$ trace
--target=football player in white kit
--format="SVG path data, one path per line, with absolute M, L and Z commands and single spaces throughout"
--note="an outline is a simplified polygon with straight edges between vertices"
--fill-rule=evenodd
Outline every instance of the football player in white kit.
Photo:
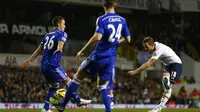
M 165 92 L 164 92 L 159 105 L 155 108 L 147 112 L 160 112 L 163 107 L 165 107 L 165 105 L 168 101 L 169 97 L 170 98 L 172 90 L 172 87 L 180 77 L 180 76 L 182 73 L 182 62 L 181 60 L 171 48 L 163 44 L 158 42 L 154 42 L 154 40 L 150 37 L 145 37 L 143 41 L 143 45 L 144 49 L 150 53 L 152 53 L 152 57 L 145 63 L 142 66 L 135 70 L 128 71 L 128 74 L 133 75 L 138 73 L 152 65 L 155 61 L 159 59 L 160 60 L 164 63 L 163 78 L 162 80 L 164 88 L 165 88 Z

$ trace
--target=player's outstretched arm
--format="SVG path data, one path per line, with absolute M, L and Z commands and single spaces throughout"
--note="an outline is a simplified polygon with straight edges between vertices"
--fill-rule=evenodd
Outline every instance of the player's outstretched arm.
M 29 59 L 20 65 L 20 66 L 24 68 L 25 67 L 29 66 L 31 63 L 31 61 L 32 63 L 39 54 L 40 53 L 41 53 L 43 48 L 43 44 L 40 44 L 36 50 L 34 52 Z
M 137 69 L 135 70 L 128 71 L 128 74 L 133 75 L 134 75 L 146 69 L 152 65 L 157 59 L 153 58 L 152 58 L 148 60 L 149 61 L 145 63 Z
M 32 63 L 38 55 L 42 52 L 43 48 L 43 44 L 40 44 L 33 54 L 31 56 L 29 59 Z
M 79 51 L 83 53 L 88 47 L 92 45 L 97 43 L 102 37 L 102 34 L 98 33 L 95 33 L 90 39 L 87 43 L 87 44 Z
M 95 44 L 102 38 L 102 34 L 98 33 L 95 33 L 90 39 L 84 47 L 78 52 L 76 58 L 77 56 L 77 63 L 79 61 L 81 56 L 83 56 L 85 50 L 90 46 Z

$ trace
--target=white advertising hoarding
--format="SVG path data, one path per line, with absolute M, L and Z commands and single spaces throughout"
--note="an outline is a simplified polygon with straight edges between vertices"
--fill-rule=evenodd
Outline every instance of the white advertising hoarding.
M 44 104 L 42 103 L 0 103 L 0 109 L 39 109 L 43 108 Z M 158 105 L 154 104 L 117 104 L 113 106 L 115 107 L 113 108 L 120 108 L 125 109 L 128 108 L 126 109 L 130 108 L 128 109 L 133 108 L 154 108 Z M 102 104 L 90 104 L 90 105 L 82 107 L 80 108 L 104 108 L 104 105 Z M 188 108 L 188 105 L 169 105 L 165 108 Z M 75 105 L 77 104 L 69 104 L 65 107 L 68 108 L 79 108 Z M 53 106 L 51 106 L 51 108 L 56 108 Z

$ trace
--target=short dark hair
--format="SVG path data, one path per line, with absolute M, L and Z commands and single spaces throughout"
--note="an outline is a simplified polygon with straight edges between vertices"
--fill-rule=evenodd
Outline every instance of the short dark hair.
M 149 43 L 149 45 L 154 45 L 154 41 L 153 38 L 152 38 L 148 36 L 149 37 L 145 37 L 143 40 L 143 43 Z
M 115 7 L 116 0 L 103 0 L 103 6 L 107 9 L 113 7 Z
M 52 23 L 54 27 L 57 27 L 58 26 L 58 22 L 59 23 L 63 20 L 65 20 L 65 18 L 60 16 L 56 16 L 52 19 Z

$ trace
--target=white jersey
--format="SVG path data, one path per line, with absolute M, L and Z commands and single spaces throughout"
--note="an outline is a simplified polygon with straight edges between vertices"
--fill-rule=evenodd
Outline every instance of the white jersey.
M 159 59 L 160 60 L 166 65 L 173 63 L 178 63 L 182 64 L 182 61 L 181 60 L 171 48 L 163 44 L 158 42 L 154 42 L 156 50 L 154 51 L 151 58 Z

